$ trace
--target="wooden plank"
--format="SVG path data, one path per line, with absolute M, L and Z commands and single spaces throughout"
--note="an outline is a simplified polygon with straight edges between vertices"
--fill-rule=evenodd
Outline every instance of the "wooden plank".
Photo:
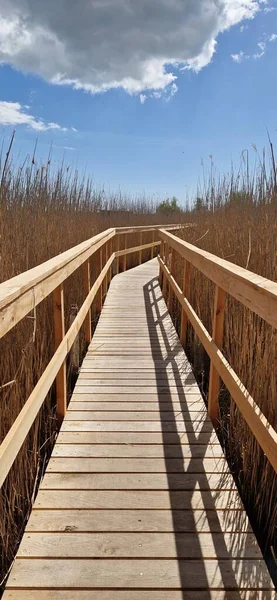
M 207 422 L 207 415 L 203 410 L 198 412 L 181 412 L 179 408 L 176 412 L 170 411 L 145 412 L 141 411 L 131 412 L 132 411 L 125 412 L 124 410 L 113 412 L 111 410 L 105 411 L 88 411 L 90 410 L 80 411 L 70 408 L 72 409 L 66 412 L 65 421 L 100 421 L 104 422 L 109 421 L 136 421 L 137 423 L 141 421 L 147 422 L 152 421 L 159 422 L 172 422 L 176 423 L 178 421 L 191 423 L 191 421 L 196 422 Z
M 52 473 L 47 471 L 40 485 L 40 490 L 148 490 L 167 490 L 169 486 L 171 490 L 194 490 L 196 486 L 205 491 L 224 489 L 225 490 L 231 490 L 236 486 L 232 477 L 229 473 L 215 473 L 197 474 L 188 472 L 167 474 L 168 473 L 117 473 L 113 477 L 113 473 Z
M 213 458 L 168 458 L 155 458 L 151 457 L 147 458 L 139 457 L 123 458 L 116 458 L 108 457 L 104 458 L 74 457 L 55 457 L 51 458 L 47 469 L 47 473 L 100 473 L 100 472 L 113 474 L 114 473 L 179 473 L 184 474 L 189 471 L 190 474 L 201 473 L 213 474 L 218 473 L 228 473 L 228 468 L 225 459 Z
M 81 510 L 94 509 L 100 510 L 105 509 L 149 509 L 184 510 L 189 509 L 190 511 L 199 510 L 216 510 L 220 509 L 233 510 L 238 509 L 242 510 L 243 506 L 238 493 L 235 489 L 226 491 L 227 490 L 220 489 L 205 491 L 192 490 L 188 491 L 164 490 L 99 490 L 77 490 L 66 490 L 62 489 L 52 490 L 40 489 L 34 505 L 36 509 L 77 509 Z
M 197 401 L 191 402 L 185 406 L 183 401 L 169 403 L 171 402 L 127 402 L 105 401 L 99 402 L 93 401 L 93 396 L 88 400 L 83 401 L 75 400 L 75 396 L 73 394 L 70 405 L 67 413 L 77 411 L 98 411 L 129 412 L 144 411 L 151 412 L 156 415 L 156 419 L 161 413 L 173 413 L 178 414 L 181 410 L 184 416 L 191 415 L 194 420 L 194 416 L 201 415 L 206 415 L 205 405 L 201 402 Z
M 171 393 L 159 394 L 158 392 L 149 394 L 143 392 L 139 394 L 125 393 L 114 393 L 112 389 L 108 391 L 104 389 L 102 393 L 87 393 L 85 390 L 80 393 L 74 391 L 72 398 L 72 402 L 107 402 L 122 403 L 124 409 L 125 403 L 135 402 L 136 403 L 157 403 L 161 408 L 164 404 L 173 403 L 181 403 L 183 410 L 186 406 L 192 408 L 200 404 L 204 407 L 203 399 L 200 393 L 196 394 L 192 393 L 188 393 L 181 390 L 177 393 Z M 70 405 L 69 404 L 71 410 L 71 403 Z
M 127 591 L 110 589 L 111 590 L 99 590 L 95 591 L 91 590 L 52 590 L 40 588 L 39 593 L 40 600 L 169 600 L 168 591 L 158 590 L 160 591 L 150 590 L 137 590 L 131 589 Z M 238 591 L 222 591 L 218 590 L 214 591 L 210 590 L 209 591 L 201 590 L 201 600 L 238 600 Z M 39 592 L 25 589 L 15 590 L 9 589 L 3 596 L 3 600 L 37 600 Z M 262 591 L 255 590 L 255 600 L 276 600 L 276 592 L 263 590 Z M 254 600 L 253 591 L 239 590 L 239 600 Z M 184 594 L 182 590 L 170 590 L 170 600 L 184 600 Z M 199 600 L 199 591 L 186 590 L 185 600 Z
M 58 443 L 87 444 L 120 444 L 124 443 L 126 446 L 135 444 L 164 445 L 168 445 L 185 444 L 192 444 L 192 440 L 194 445 L 202 445 L 214 443 L 218 444 L 218 439 L 216 434 L 214 431 L 208 432 L 201 432 L 201 436 L 193 436 L 193 440 L 191 439 L 191 435 L 183 431 L 181 436 L 175 432 L 167 432 L 163 431 L 157 432 L 124 432 L 124 440 L 121 432 L 114 432 L 92 431 L 88 432 L 80 431 L 72 432 L 60 431 L 58 438 Z
M 157 558 L 168 559 L 229 559 L 237 554 L 237 548 L 240 547 L 244 559 L 263 559 L 255 536 L 251 533 L 201 533 L 155 533 L 138 532 L 134 533 L 68 533 L 30 533 L 25 536 L 18 550 L 18 558 L 49 558 L 53 559 L 68 558 L 74 559 L 93 558 L 136 558 L 153 559 Z
M 89 560 L 62 559 L 58 560 L 52 559 L 36 559 L 30 560 L 18 559 L 15 563 L 7 586 L 21 588 L 27 587 L 39 589 L 51 585 L 56 588 L 88 588 L 92 589 L 103 588 L 160 588 L 169 589 L 173 588 L 190 589 L 195 589 L 195 581 L 199 591 L 205 590 L 209 587 L 216 589 L 246 588 L 255 590 L 272 588 L 268 572 L 263 561 L 255 560 L 226 559 L 222 560 L 190 560 L 189 563 L 183 560 L 176 561 L 170 560 L 144 560 L 140 559 L 128 560 L 123 559 L 119 561 L 103 559 Z
M 68 420 L 63 422 L 61 429 L 62 432 L 71 431 L 83 431 L 122 432 L 135 432 L 172 432 L 176 434 L 179 433 L 194 433 L 200 436 L 205 432 L 212 433 L 213 430 L 211 422 L 185 422 L 180 421 L 174 422 L 167 422 L 161 423 L 160 421 L 154 422 L 155 421 L 146 422 L 126 421 L 122 422 L 116 421 L 77 421 L 72 421 Z
M 135 510 L 108 510 L 102 509 L 99 517 L 99 510 L 61 510 L 57 509 L 39 510 L 34 509 L 26 527 L 26 532 L 84 532 L 134 532 L 138 531 L 149 532 L 173 532 L 207 533 L 212 532 L 223 533 L 252 532 L 246 513 L 242 510 L 221 510 L 189 510 L 149 510 L 145 509 Z
M 137 445 L 125 443 L 119 444 L 84 444 L 78 443 L 76 444 L 56 443 L 52 453 L 52 458 L 60 457 L 107 458 L 161 458 L 166 457 L 166 459 L 184 457 L 185 459 L 193 457 L 194 459 L 201 458 L 219 458 L 224 456 L 220 444 L 185 445 L 173 444 L 168 446 L 161 444 L 137 444 Z M 62 436 L 67 434 L 60 434 L 58 443 Z

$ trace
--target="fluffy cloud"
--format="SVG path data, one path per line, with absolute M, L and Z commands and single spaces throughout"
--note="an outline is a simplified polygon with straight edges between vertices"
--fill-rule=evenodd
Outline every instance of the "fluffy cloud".
M 40 132 L 48 130 L 53 130 L 66 131 L 68 130 L 53 122 L 46 123 L 40 119 L 36 119 L 35 117 L 28 113 L 29 107 L 25 106 L 26 107 L 21 106 L 18 102 L 12 102 L 0 101 L 0 125 L 8 126 L 7 125 L 13 126 L 22 125 L 26 125 L 35 130 Z
M 78 2 L 74 0 L 0 0 L 0 63 L 9 63 L 21 70 L 38 74 L 48 81 L 58 84 L 66 84 L 95 93 L 121 87 L 130 93 L 141 93 L 147 90 L 163 90 L 174 83 L 178 68 L 188 68 L 198 71 L 210 62 L 215 51 L 217 37 L 219 33 L 244 20 L 253 18 L 259 9 L 259 0 L 82 0 Z

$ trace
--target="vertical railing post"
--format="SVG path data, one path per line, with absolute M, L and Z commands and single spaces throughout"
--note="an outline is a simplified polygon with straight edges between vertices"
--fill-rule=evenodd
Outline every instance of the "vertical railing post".
M 108 258 L 108 242 L 106 242 L 104 246 L 104 266 L 106 265 Z M 107 273 L 104 279 L 104 292 L 105 296 L 107 294 L 108 286 L 108 273 Z
M 97 295 L 96 302 L 96 308 L 97 314 L 100 314 L 102 310 L 103 292 L 103 282 L 100 286 L 99 291 Z M 99 275 L 101 274 L 103 267 L 103 245 L 99 250 Z
M 54 325 L 55 347 L 56 351 L 64 337 L 65 333 L 64 304 L 64 295 L 63 286 L 61 283 L 53 292 L 54 314 Z M 56 391 L 57 413 L 58 424 L 61 424 L 65 415 L 67 407 L 66 371 L 66 361 L 64 361 L 56 377 Z
M 164 278 L 163 271 L 160 265 L 159 274 L 159 281 L 160 287 L 162 290 L 163 286 L 163 282 Z M 160 257 L 163 261 L 164 259 L 164 242 L 165 241 L 161 240 L 160 251 Z
M 183 281 L 183 285 L 182 289 L 183 293 L 186 298 L 188 297 L 190 280 L 190 273 L 191 267 L 190 263 L 186 260 L 185 259 L 184 270 Z M 184 309 L 182 309 L 181 319 L 180 336 L 180 341 L 183 347 L 185 345 L 186 341 L 187 328 L 188 320 L 187 315 Z
M 173 278 L 175 278 L 176 272 L 176 258 L 177 254 L 175 250 L 173 249 L 172 248 L 171 256 L 171 260 L 170 271 Z M 169 290 L 168 305 L 168 309 L 171 314 L 173 307 L 173 301 L 174 295 L 173 290 L 171 285 L 169 283 Z
M 91 287 L 90 265 L 90 261 L 88 259 L 83 265 L 83 278 L 84 286 L 85 298 L 87 297 L 90 291 Z M 89 345 L 91 341 L 91 307 L 88 312 L 84 322 L 85 334 L 85 342 Z
M 152 235 L 152 243 L 156 242 L 155 241 L 155 230 L 153 230 Z M 151 259 L 155 258 L 154 257 L 154 246 L 152 246 L 151 251 Z
M 120 236 L 118 232 L 116 235 L 115 241 L 116 241 L 115 245 L 116 251 L 119 251 L 120 247 Z M 115 260 L 115 274 L 118 274 L 119 272 L 119 258 L 118 256 Z
M 139 250 L 139 265 L 143 264 L 142 263 L 142 250 Z M 142 239 L 143 235 L 141 231 L 139 237 L 139 245 L 142 246 Z
M 127 256 L 126 253 L 123 257 L 123 269 L 124 273 L 126 271 L 127 263 Z M 124 237 L 124 246 L 123 244 L 125 251 L 127 247 L 127 235 L 125 232 Z
M 164 262 L 167 267 L 168 260 L 169 248 L 169 247 L 167 242 L 165 240 L 164 245 Z M 162 293 L 165 300 L 166 300 L 167 279 L 167 278 L 165 275 L 163 279 L 163 284 Z
M 113 252 L 113 241 L 111 238 L 108 243 L 109 250 L 108 253 L 108 259 L 110 258 Z M 108 271 L 108 288 L 109 286 L 111 281 L 112 273 L 112 265 L 111 265 Z
M 224 319 L 224 314 L 226 298 L 226 292 L 216 285 L 214 302 L 213 325 L 212 337 L 214 342 L 219 349 L 222 350 L 223 341 Z M 208 413 L 214 425 L 217 424 L 219 416 L 219 403 L 218 399 L 220 388 L 220 378 L 212 362 L 210 368 L 209 386 L 208 405 Z

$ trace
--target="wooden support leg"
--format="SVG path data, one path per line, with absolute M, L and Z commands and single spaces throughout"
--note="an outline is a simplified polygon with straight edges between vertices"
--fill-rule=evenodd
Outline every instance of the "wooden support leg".
M 99 291 L 96 298 L 96 310 L 97 314 L 100 314 L 102 310 L 103 298 L 103 284 L 100 285 Z M 101 247 L 99 251 L 99 275 L 102 271 L 103 267 L 103 247 Z
M 154 245 L 151 249 L 151 259 L 155 258 L 154 257 Z M 155 230 L 153 230 L 152 235 L 152 241 L 154 244 L 155 240 Z
M 108 273 L 107 273 L 104 279 L 104 292 L 106 296 L 108 289 Z M 108 260 L 108 242 L 105 243 L 104 264 L 106 264 Z
M 139 250 L 139 265 L 143 264 L 142 263 L 142 250 Z M 142 231 L 139 236 L 139 245 L 142 246 Z
M 53 293 L 54 313 L 54 323 L 55 345 L 55 350 L 56 350 L 64 338 L 65 332 L 64 307 L 64 295 L 63 286 L 62 284 L 56 288 Z M 61 424 L 65 415 L 67 407 L 66 371 L 66 362 L 64 361 L 56 377 L 56 390 L 57 412 L 58 423 Z
M 91 286 L 90 267 L 90 263 L 88 259 L 83 265 L 84 288 L 85 296 L 86 298 L 90 292 Z M 85 334 L 85 338 L 86 344 L 90 345 L 91 339 L 91 308 L 90 308 L 84 322 Z
M 213 330 L 212 334 L 213 340 L 220 351 L 223 343 L 224 317 L 224 314 L 226 298 L 226 292 L 216 285 L 215 292 L 213 322 Z M 211 362 L 209 384 L 208 407 L 208 413 L 214 425 L 217 424 L 219 416 L 219 403 L 218 399 L 220 388 L 220 378 L 213 364 Z
M 176 252 L 173 248 L 172 250 L 171 257 L 171 264 L 170 269 L 172 277 L 175 278 L 176 272 Z M 174 295 L 173 290 L 170 284 L 169 285 L 169 290 L 168 305 L 168 309 L 170 313 L 172 313 L 173 307 L 173 301 Z
M 120 237 L 118 233 L 116 236 L 116 244 L 115 246 L 117 251 L 121 250 L 120 249 Z M 118 256 L 115 260 L 115 274 L 118 274 L 119 272 L 119 258 Z
M 185 297 L 188 297 L 190 280 L 190 270 L 191 266 L 189 262 L 185 260 L 184 269 L 183 286 L 183 290 L 182 290 Z M 181 318 L 180 339 L 182 346 L 184 346 L 186 342 L 187 325 L 188 321 L 186 313 L 183 308 L 182 311 Z
M 160 266 L 159 273 L 159 280 L 160 288 L 163 289 L 163 282 L 164 278 L 162 269 Z M 162 239 L 160 249 L 160 256 L 163 261 L 164 257 L 164 242 Z
M 108 251 L 108 258 L 110 258 L 112 254 L 113 250 L 113 241 L 111 238 L 108 243 L 109 250 Z M 108 288 L 109 286 L 111 281 L 112 275 L 112 265 L 109 269 L 108 274 Z
M 126 271 L 127 263 L 127 256 L 126 253 L 123 257 L 123 269 L 124 273 Z M 127 234 L 124 234 L 124 249 L 128 248 L 127 247 Z
M 164 242 L 164 261 L 166 266 L 167 266 L 168 260 L 169 249 L 168 244 L 167 242 Z M 165 301 L 166 299 L 167 279 L 165 276 L 163 279 L 163 286 L 162 291 Z

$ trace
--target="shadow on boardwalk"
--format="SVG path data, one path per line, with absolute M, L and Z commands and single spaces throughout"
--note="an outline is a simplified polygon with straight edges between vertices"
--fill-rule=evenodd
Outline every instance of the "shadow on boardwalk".
M 243 560 L 249 557 L 249 544 L 246 556 L 245 535 L 234 535 L 238 532 L 246 530 L 245 525 L 246 519 L 244 511 L 240 509 L 234 510 L 234 498 L 238 491 L 230 489 L 229 475 L 227 465 L 224 473 L 220 474 L 217 487 L 210 487 L 209 476 L 205 473 L 204 460 L 207 446 L 215 432 L 209 433 L 210 421 L 205 410 L 202 417 L 197 416 L 197 425 L 193 421 L 192 405 L 184 391 L 184 386 L 192 378 L 192 372 L 187 363 L 183 365 L 183 374 L 180 363 L 184 356 L 175 332 L 170 336 L 168 329 L 168 312 L 159 285 L 158 278 L 153 278 L 144 288 L 144 296 L 157 385 L 164 451 L 175 541 L 179 567 L 180 583 L 183 590 L 183 599 L 187 598 L 189 579 L 194 576 L 193 559 L 189 562 L 182 560 L 182 551 L 180 533 L 186 531 L 195 534 L 196 553 L 198 558 L 197 577 L 199 589 L 206 590 L 205 598 L 211 597 L 209 590 L 212 586 L 207 574 L 207 559 L 204 560 L 198 534 L 201 530 L 201 523 L 206 522 L 212 537 L 215 558 L 217 562 L 217 576 L 221 581 L 221 588 L 232 591 L 232 600 L 242 599 L 241 588 L 251 590 L 247 596 L 248 600 L 257 598 L 257 589 L 268 588 L 268 580 L 262 583 L 266 571 L 260 562 Z M 175 455 L 178 462 L 178 472 L 183 474 L 185 480 L 192 473 L 196 486 L 186 492 L 190 499 L 183 510 L 176 501 L 176 484 L 175 475 L 172 471 L 172 457 L 171 444 L 175 445 Z M 177 423 L 170 386 L 175 384 L 181 409 Z M 190 444 L 191 458 L 186 469 L 182 447 L 183 443 Z M 194 455 L 202 461 L 201 473 L 195 474 Z M 192 499 L 196 491 L 201 492 L 201 503 L 196 509 Z M 233 540 L 227 549 L 224 534 L 228 532 L 234 533 Z M 178 426 L 182 414 L 186 433 L 180 433 Z M 220 511 L 220 519 L 218 509 L 223 494 L 225 509 Z M 166 393 L 167 414 L 163 408 Z M 168 421 L 170 421 L 170 444 L 168 433 Z M 195 590 L 198 584 L 195 580 Z M 247 526 L 250 533 L 251 528 Z

